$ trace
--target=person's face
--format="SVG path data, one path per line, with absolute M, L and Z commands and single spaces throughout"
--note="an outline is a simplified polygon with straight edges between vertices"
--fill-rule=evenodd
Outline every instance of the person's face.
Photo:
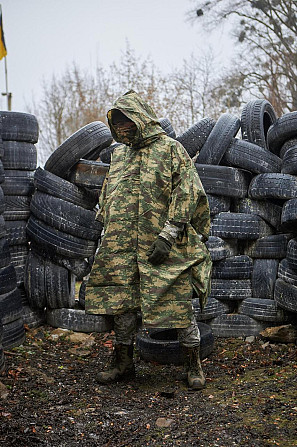
M 118 121 L 117 123 L 113 124 L 114 129 L 117 135 L 124 144 L 127 144 L 132 141 L 135 135 L 137 128 L 134 122 L 130 120 L 124 120 L 122 121 Z

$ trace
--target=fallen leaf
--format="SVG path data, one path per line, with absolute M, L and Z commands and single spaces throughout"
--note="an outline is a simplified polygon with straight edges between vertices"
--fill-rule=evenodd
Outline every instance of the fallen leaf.
M 9 391 L 5 385 L 1 382 L 0 383 L 0 399 L 6 399 L 8 397 L 9 393 Z
M 167 418 L 161 417 L 156 420 L 156 426 L 157 426 L 161 428 L 166 428 L 170 426 L 174 421 L 175 420 Z
M 78 347 L 76 348 L 70 348 L 69 351 L 70 353 L 78 356 L 83 357 L 90 355 L 91 351 L 86 349 L 82 349 Z

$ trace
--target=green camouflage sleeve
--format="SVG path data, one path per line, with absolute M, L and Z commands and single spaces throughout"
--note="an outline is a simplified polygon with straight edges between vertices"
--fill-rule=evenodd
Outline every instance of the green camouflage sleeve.
M 107 173 L 104 180 L 99 198 L 99 209 L 96 214 L 95 219 L 96 220 L 103 223 L 104 225 L 104 206 L 106 198 L 107 185 L 108 181 L 108 173 Z
M 197 233 L 199 233 L 203 236 L 204 240 L 207 240 L 209 236 L 210 228 L 210 213 L 208 200 L 206 194 L 204 193 L 205 194 L 201 194 L 198 204 L 192 218 L 191 223 Z
M 172 146 L 172 191 L 171 200 L 169 208 L 168 219 L 172 221 L 192 224 L 197 233 L 199 233 L 207 240 L 210 227 L 210 217 L 208 200 L 196 169 L 192 161 L 182 146 L 177 143 Z

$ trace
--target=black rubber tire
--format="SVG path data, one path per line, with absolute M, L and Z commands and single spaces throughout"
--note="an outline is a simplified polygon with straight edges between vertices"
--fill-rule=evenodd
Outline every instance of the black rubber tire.
M 267 135 L 267 140 L 269 148 L 271 151 L 278 155 L 280 152 L 282 146 L 286 141 L 291 139 L 297 137 L 297 111 L 293 111 L 285 114 L 279 118 L 277 120 L 269 129 Z
M 246 315 L 233 313 L 234 314 L 223 314 L 217 317 L 210 322 L 214 335 L 218 337 L 235 337 L 239 338 L 240 337 L 257 336 L 261 331 L 267 327 L 267 324 L 258 321 Z
M 282 210 L 281 221 L 281 227 L 280 227 L 283 232 L 290 232 L 294 234 L 297 234 L 297 199 L 292 199 L 285 202 L 285 203 Z
M 286 258 L 280 261 L 278 269 L 278 278 L 282 280 L 295 286 L 297 286 L 297 269 L 295 268 L 296 269 L 291 268 Z
M 0 215 L 2 215 L 4 213 L 5 209 L 5 199 L 3 190 L 1 186 L 0 187 Z
M 247 197 L 247 194 L 250 182 L 252 178 L 252 174 L 247 171 L 241 170 L 237 168 L 223 166 L 203 165 L 196 163 L 194 163 L 206 193 L 221 196 L 239 198 Z
M 276 279 L 275 288 L 274 298 L 278 306 L 287 311 L 297 313 L 297 287 L 280 279 Z
M 211 216 L 215 215 L 221 212 L 226 212 L 230 211 L 231 199 L 230 197 L 226 197 L 222 196 L 208 194 L 207 196 L 209 204 L 210 212 Z
M 244 169 L 256 174 L 275 172 L 277 173 L 281 171 L 282 161 L 278 156 L 261 147 L 246 141 L 234 138 L 226 151 L 221 163 L 229 166 L 233 166 Z
M 224 259 L 213 263 L 212 272 L 212 278 L 221 279 L 249 279 L 252 277 L 253 267 L 253 261 L 249 256 L 245 255 L 238 255 L 240 256 L 235 256 Z
M 21 141 L 32 143 L 37 143 L 38 139 L 39 129 L 37 120 L 35 116 L 31 114 L 18 112 L 4 111 L 0 111 L 1 130 L 1 134 L 2 140 L 6 140 Z
M 73 275 L 69 273 L 67 269 L 52 263 L 51 261 L 45 260 L 45 285 L 46 303 L 47 309 L 73 308 L 75 304 L 75 279 Z
M 1 334 L 0 345 L 0 373 L 2 373 L 5 369 L 6 365 L 5 364 L 5 357 L 3 348 L 2 343 L 2 336 Z M 1 321 L 0 324 L 1 326 Z
M 277 199 L 286 200 L 294 198 L 297 198 L 297 177 L 288 174 L 274 173 L 268 173 L 264 174 L 260 174 L 254 177 L 250 184 L 249 191 L 249 196 L 254 199 Z
M 2 184 L 5 180 L 5 172 L 3 164 L 0 158 L 0 184 Z
M 85 296 L 86 288 L 88 281 L 88 279 L 83 279 L 80 286 L 79 291 L 79 305 L 83 308 L 81 309 L 85 309 Z
M 205 143 L 216 123 L 216 121 L 207 117 L 202 119 L 196 123 L 184 132 L 176 137 L 176 140 L 180 142 L 184 147 L 192 159 L 201 149 Z
M 0 269 L 0 295 L 2 295 L 10 292 L 16 288 L 17 286 L 16 274 L 15 269 L 10 263 L 9 265 Z
M 7 236 L 6 223 L 4 219 L 3 215 L 0 215 L 0 238 L 6 237 Z
M 210 234 L 213 236 L 217 236 L 222 238 L 226 238 L 246 240 L 246 239 L 250 240 L 257 239 L 264 236 L 268 235 L 272 233 L 271 227 L 260 217 L 258 215 L 242 213 L 220 213 L 214 218 L 212 222 Z
M 4 155 L 2 159 L 4 169 L 27 170 L 31 171 L 36 169 L 37 163 L 37 150 L 34 144 L 25 142 L 13 141 L 3 141 L 4 151 Z
M 5 210 L 3 216 L 5 220 L 27 220 L 30 215 L 30 206 L 31 196 L 7 195 L 5 198 Z
M 36 328 L 42 325 L 46 322 L 46 315 L 45 310 L 40 310 L 32 309 L 27 305 L 23 305 L 22 312 L 22 317 L 24 325 L 25 325 L 31 329 Z
M 24 286 L 24 284 L 23 284 L 19 286 L 18 285 L 18 289 L 20 293 L 21 297 L 22 304 L 23 306 L 25 305 L 29 305 L 29 304 L 26 292 Z
M 184 361 L 182 349 L 178 340 L 177 329 L 151 329 L 147 330 L 141 330 L 143 331 L 136 336 L 136 346 L 137 346 L 140 358 L 149 362 L 156 362 L 160 364 L 169 364 L 182 365 Z M 209 325 L 201 322 L 197 322 L 200 332 L 201 339 L 200 344 L 200 357 L 202 360 L 210 355 L 214 348 L 214 338 L 211 329 Z
M 5 195 L 24 195 L 28 196 L 32 194 L 34 190 L 34 185 L 33 181 L 34 175 L 34 171 L 10 170 L 5 170 L 5 180 L 2 186 L 3 191 Z
M 17 278 L 17 284 L 19 285 L 23 283 L 24 281 L 25 267 L 29 251 L 28 243 L 23 245 L 16 245 L 10 246 L 10 248 L 11 262 L 15 269 Z
M 172 124 L 169 119 L 164 117 L 165 118 L 159 118 L 158 120 L 162 128 L 166 133 L 168 136 L 174 139 L 176 138 L 176 134 L 173 128 Z
M 297 146 L 296 146 L 287 150 L 283 157 L 282 164 L 281 172 L 286 174 L 290 174 L 295 175 L 297 174 Z
M 93 256 L 87 259 L 83 259 L 69 258 L 58 255 L 57 253 L 51 252 L 48 249 L 37 244 L 32 241 L 30 247 L 34 254 L 38 256 L 42 256 L 45 260 L 49 260 L 53 263 L 65 268 L 71 272 L 75 275 L 78 281 L 81 280 L 90 273 L 92 266 L 94 258 Z
M 240 301 L 244 299 L 252 296 L 252 287 L 250 279 L 239 279 L 241 280 L 233 279 L 212 279 L 211 293 L 211 297 L 221 300 L 230 301 Z
M 0 237 L 0 269 L 1 269 L 9 265 L 11 261 L 10 251 L 9 249 L 9 245 L 6 237 L 2 237 L 1 239 Z
M 219 164 L 223 156 L 230 144 L 232 140 L 236 135 L 240 127 L 240 120 L 236 117 L 227 113 L 221 115 L 212 130 L 205 143 L 201 149 L 197 158 L 197 163 L 204 164 Z
M 249 298 L 242 301 L 239 305 L 238 309 L 238 313 L 242 314 L 247 315 L 256 320 L 261 321 L 275 323 L 284 323 L 290 320 L 289 319 L 288 315 L 281 309 L 277 306 L 276 301 L 272 299 Z
M 273 299 L 274 293 L 274 287 L 277 276 L 279 260 L 275 259 L 255 259 L 252 277 L 252 283 L 253 297 L 269 299 Z
M 238 213 L 242 213 L 255 214 L 259 216 L 269 224 L 275 228 L 275 229 L 279 229 L 281 222 L 282 207 L 275 204 L 268 200 L 255 200 L 247 198 L 240 199 L 235 203 L 234 211 Z
M 248 102 L 244 107 L 242 111 L 241 118 L 241 126 L 242 138 L 263 148 L 268 149 L 267 144 L 267 136 L 268 130 L 272 124 L 276 122 L 277 117 L 272 105 L 271 106 L 270 102 L 264 99 L 256 99 Z
M 5 222 L 6 230 L 6 237 L 8 242 L 10 246 L 15 245 L 22 245 L 28 243 L 28 239 L 26 231 L 27 220 L 10 220 Z
M 297 270 L 297 238 L 293 238 L 288 242 L 287 249 L 287 254 L 286 256 L 288 264 L 293 270 Z
M 7 324 L 18 319 L 22 317 L 22 307 L 21 296 L 18 288 L 15 288 L 11 291 L 0 295 L 0 313 L 2 321 L 2 324 Z
M 47 310 L 47 324 L 51 325 L 52 327 L 56 327 L 68 329 L 74 331 L 89 333 L 94 332 L 107 332 L 113 328 L 113 319 L 111 316 L 103 315 L 96 315 L 86 314 L 84 310 L 79 309 L 67 309 L 55 309 Z
M 111 162 L 112 155 L 115 149 L 120 146 L 125 146 L 120 143 L 113 143 L 113 144 L 104 149 L 100 152 L 100 159 L 103 163 L 110 164 Z
M 281 259 L 285 257 L 287 252 L 287 248 L 288 242 L 291 236 L 286 234 L 276 234 L 257 239 L 256 241 L 248 242 L 247 241 L 244 249 L 244 253 L 253 258 L 276 259 Z
M 98 241 L 103 227 L 102 223 L 95 220 L 96 212 L 91 210 L 87 210 L 74 204 L 64 200 L 42 192 L 36 191 L 32 197 L 30 208 L 33 215 L 37 218 L 56 229 L 81 238 Z
M 212 319 L 220 315 L 226 313 L 224 314 L 229 313 L 229 307 L 228 303 L 222 302 L 214 298 L 210 297 L 209 297 L 205 306 L 202 312 L 201 312 L 199 299 L 197 298 L 193 299 L 192 301 L 194 312 L 195 317 L 197 322 L 200 321 L 207 321 Z
M 207 242 L 206 241 L 206 246 L 208 249 L 211 256 L 212 261 L 217 261 L 233 256 L 237 255 L 238 251 L 237 242 L 236 240 L 229 240 L 227 241 L 215 236 L 210 236 Z
M 53 228 L 40 220 L 36 219 L 32 214 L 28 221 L 27 232 L 29 239 L 53 252 L 66 257 L 75 258 L 87 258 L 94 255 L 97 246 L 96 242 L 74 236 Z
M 44 309 L 46 306 L 45 269 L 45 260 L 40 256 L 30 250 L 27 259 L 25 269 L 24 282 L 24 286 L 28 300 L 29 306 L 33 309 Z
M 25 340 L 25 332 L 23 320 L 24 319 L 20 318 L 10 323 L 3 325 L 3 335 L 2 344 L 4 349 L 8 350 L 21 345 Z
M 100 161 L 86 160 L 81 159 L 70 171 L 68 178 L 69 181 L 80 187 L 85 187 L 94 190 L 94 189 L 98 191 L 98 199 L 104 181 L 110 165 Z
M 109 128 L 103 123 L 99 121 L 95 121 L 83 127 L 73 134 L 60 145 L 50 156 L 45 164 L 45 169 L 50 172 L 62 178 L 67 179 L 70 170 L 81 158 L 86 159 L 91 159 L 95 160 L 99 157 L 101 150 L 110 145 L 112 141 L 112 137 Z
M 283 159 L 287 151 L 288 150 L 294 147 L 297 147 L 297 138 L 292 138 L 294 139 L 287 140 L 282 146 L 280 152 L 280 158 Z
M 4 155 L 4 148 L 3 141 L 0 135 L 0 157 L 1 159 Z
M 89 194 L 89 192 L 82 188 L 79 188 L 66 180 L 59 177 L 39 167 L 35 172 L 34 179 L 34 184 L 37 190 L 52 195 L 56 197 L 72 203 L 83 208 L 93 210 L 97 203 L 99 201 Z

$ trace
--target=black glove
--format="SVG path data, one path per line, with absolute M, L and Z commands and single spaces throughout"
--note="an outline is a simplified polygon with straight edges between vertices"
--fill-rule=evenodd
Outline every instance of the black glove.
M 148 260 L 151 264 L 156 265 L 162 264 L 166 259 L 169 255 L 172 245 L 169 241 L 164 238 L 160 236 L 158 236 L 154 243 L 152 245 L 149 249 L 146 254 L 148 256 Z

